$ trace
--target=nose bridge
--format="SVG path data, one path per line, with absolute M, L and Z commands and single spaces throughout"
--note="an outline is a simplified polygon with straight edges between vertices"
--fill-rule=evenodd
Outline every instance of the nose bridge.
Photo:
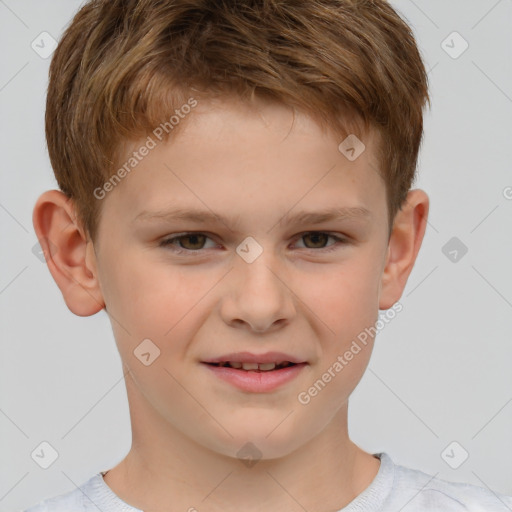
M 279 266 L 274 256 L 270 254 L 270 249 L 263 255 L 259 256 L 256 260 L 251 263 L 240 261 L 238 263 L 239 271 L 242 275 L 243 284 L 243 288 L 249 289 L 255 292 L 268 292 L 274 295 L 281 295 L 283 285 L 279 277 Z
M 293 295 L 287 285 L 283 270 L 284 267 L 270 247 L 264 247 L 252 237 L 248 237 L 238 246 L 232 282 L 234 289 L 230 290 L 229 298 L 224 308 L 225 320 L 229 322 L 242 321 L 248 324 L 255 330 L 263 331 L 269 328 L 276 322 L 291 318 L 295 312 Z
M 290 277 L 286 277 L 286 262 L 281 256 L 281 251 L 278 247 L 273 245 L 273 239 L 272 235 L 267 233 L 266 235 L 260 234 L 257 239 L 251 236 L 246 237 L 239 245 L 236 250 L 241 261 L 237 262 L 246 279 L 255 280 L 257 285 L 260 280 L 263 286 L 272 285 L 281 291 L 286 279 L 290 279 Z

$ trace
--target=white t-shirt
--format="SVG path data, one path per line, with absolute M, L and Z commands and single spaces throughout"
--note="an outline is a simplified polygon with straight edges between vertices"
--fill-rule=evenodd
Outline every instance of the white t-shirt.
M 455 483 L 439 479 L 420 471 L 395 464 L 386 453 L 373 454 L 381 460 L 379 471 L 370 485 L 358 496 L 339 512 L 485 512 L 512 512 L 512 497 L 496 493 L 489 489 L 469 484 Z M 103 479 L 103 471 L 92 477 L 79 488 L 58 496 L 46 499 L 23 512 L 99 512 L 142 512 L 121 500 L 108 486 Z

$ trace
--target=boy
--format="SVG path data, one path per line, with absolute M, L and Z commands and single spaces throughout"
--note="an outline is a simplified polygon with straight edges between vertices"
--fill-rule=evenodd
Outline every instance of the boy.
M 424 190 L 411 190 L 422 133 L 422 112 L 428 98 L 426 73 L 410 29 L 387 2 L 346 0 L 250 0 L 213 2 L 204 0 L 96 0 L 84 4 L 61 40 L 51 63 L 45 127 L 50 157 L 61 191 L 46 191 L 35 205 L 33 222 L 51 272 L 71 312 L 83 317 L 107 310 L 125 371 L 133 437 L 131 451 L 115 468 L 96 474 L 79 489 L 34 505 L 29 511 L 301 511 L 512 511 L 512 499 L 475 486 L 447 482 L 393 463 L 387 453 L 366 453 L 349 439 L 347 425 L 348 400 L 370 360 L 378 311 L 395 309 L 416 259 L 425 231 L 429 202 Z

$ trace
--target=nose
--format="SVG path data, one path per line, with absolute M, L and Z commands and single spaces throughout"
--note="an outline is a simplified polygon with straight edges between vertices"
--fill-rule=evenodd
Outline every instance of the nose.
M 282 327 L 290 322 L 296 314 L 295 297 L 291 289 L 291 283 L 282 266 L 272 256 L 269 251 L 264 251 L 253 263 L 248 263 L 240 258 L 236 261 L 234 269 L 230 274 L 221 309 L 222 318 L 228 325 L 236 327 L 244 327 L 254 332 L 261 333 L 274 330 Z

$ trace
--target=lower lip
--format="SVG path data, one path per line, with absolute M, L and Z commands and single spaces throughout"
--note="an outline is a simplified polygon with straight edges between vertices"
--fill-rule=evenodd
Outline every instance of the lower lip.
M 302 363 L 276 370 L 268 371 L 252 371 L 240 370 L 229 367 L 214 366 L 206 363 L 202 363 L 218 377 L 238 388 L 244 391 L 258 393 L 272 391 L 297 377 L 307 363 Z

